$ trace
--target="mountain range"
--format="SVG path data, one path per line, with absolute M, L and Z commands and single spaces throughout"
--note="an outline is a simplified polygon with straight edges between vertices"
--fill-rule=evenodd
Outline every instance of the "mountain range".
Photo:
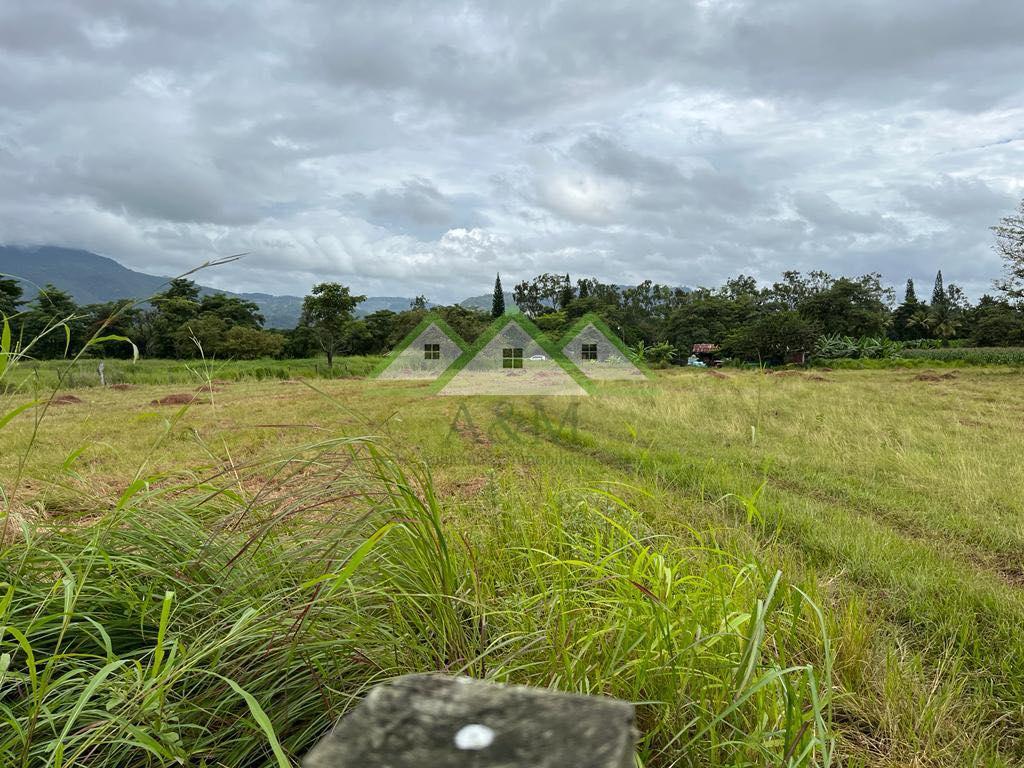
M 80 304 L 100 303 L 125 298 L 146 298 L 162 291 L 171 278 L 153 275 L 129 269 L 114 260 L 89 251 L 52 246 L 0 246 L 0 274 L 16 277 L 22 283 L 26 299 L 35 295 L 40 287 L 49 283 L 68 292 Z M 260 293 L 237 293 L 201 286 L 201 293 L 221 293 L 255 302 L 264 316 L 266 328 L 295 328 L 301 312 L 303 297 Z M 408 309 L 414 300 L 410 297 L 369 297 L 356 308 L 355 315 L 362 316 L 384 309 L 399 312 Z M 466 298 L 460 305 L 487 310 L 491 307 L 491 294 Z M 514 307 L 512 293 L 505 293 L 507 307 Z

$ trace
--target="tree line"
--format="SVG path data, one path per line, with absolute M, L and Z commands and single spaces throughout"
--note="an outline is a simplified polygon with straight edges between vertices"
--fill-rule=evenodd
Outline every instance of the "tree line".
M 907 280 L 900 299 L 876 272 L 854 277 L 787 271 L 771 286 L 760 286 L 754 278 L 742 274 L 716 287 L 680 288 L 647 281 L 627 287 L 547 272 L 516 284 L 513 293 L 515 306 L 555 339 L 577 319 L 590 311 L 598 314 L 630 345 L 657 362 L 681 361 L 696 342 L 718 344 L 722 355 L 744 360 L 775 361 L 796 349 L 811 352 L 822 337 L 876 338 L 904 342 L 962 343 L 977 346 L 1024 346 L 1024 201 L 1017 211 L 993 228 L 1006 273 L 995 284 L 996 292 L 972 303 L 956 283 L 946 283 L 938 271 L 928 300 L 920 298 L 913 280 Z M 95 334 L 129 337 L 144 356 L 154 358 L 301 358 L 325 354 L 329 366 L 336 355 L 373 355 L 388 352 L 426 315 L 428 302 L 419 295 L 404 312 L 381 310 L 356 319 L 353 312 L 365 298 L 338 283 L 317 284 L 304 300 L 298 327 L 285 331 L 265 329 L 256 303 L 223 294 L 203 294 L 192 280 L 177 279 L 145 305 L 129 300 L 78 306 L 69 294 L 49 284 L 27 303 L 16 280 L 0 279 L 0 315 L 7 317 L 14 339 L 34 340 L 30 355 L 43 360 L 76 353 Z M 474 340 L 492 320 L 506 311 L 500 276 L 496 277 L 491 313 L 456 305 L 431 308 L 466 339 Z M 89 351 L 111 357 L 133 355 L 132 344 L 111 340 Z
M 177 359 L 216 358 L 220 359 L 303 358 L 325 354 L 329 366 L 337 355 L 370 355 L 388 352 L 428 311 L 425 297 L 415 299 L 407 312 L 378 311 L 358 320 L 353 311 L 366 297 L 353 295 L 348 287 L 335 283 L 320 283 L 305 297 L 298 327 L 288 330 L 266 329 L 258 305 L 242 298 L 216 293 L 202 295 L 198 284 L 182 277 L 169 282 L 167 289 L 143 302 L 131 299 L 84 305 L 77 304 L 69 293 L 50 283 L 27 301 L 19 281 L 0 277 L 0 317 L 7 323 L 13 343 L 33 359 L 56 359 L 77 355 L 91 338 L 117 336 L 131 341 L 113 340 L 89 346 L 88 355 L 127 359 L 137 353 L 148 358 Z M 461 334 L 474 339 L 490 319 L 486 313 L 458 306 L 434 308 Z

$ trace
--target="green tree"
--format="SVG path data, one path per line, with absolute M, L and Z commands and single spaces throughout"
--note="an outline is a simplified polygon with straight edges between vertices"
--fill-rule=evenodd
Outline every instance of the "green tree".
M 189 349 L 187 356 L 192 358 L 197 351 L 193 342 L 187 341 L 188 335 L 186 324 L 198 318 L 200 307 L 198 286 L 192 281 L 180 278 L 170 281 L 168 289 L 151 299 L 152 308 L 139 324 L 141 335 L 138 341 L 145 356 L 155 358 L 177 358 L 180 349 Z
M 134 324 L 136 332 L 128 335 L 139 342 L 146 356 L 163 358 L 228 357 L 239 357 L 241 339 L 256 340 L 254 335 L 236 334 L 234 343 L 230 350 L 224 347 L 229 332 L 237 327 L 260 331 L 265 320 L 256 303 L 242 298 L 218 292 L 200 296 L 200 288 L 191 280 L 179 278 L 172 280 L 165 291 L 153 297 L 151 310 L 138 318 Z
M 564 278 L 564 283 L 558 295 L 558 307 L 563 310 L 567 308 L 570 303 L 574 300 L 575 294 L 571 282 L 569 274 L 567 273 Z
M 605 318 L 618 319 L 621 313 L 617 306 L 605 304 L 597 297 L 589 295 L 585 295 L 576 297 L 564 310 L 569 320 L 574 320 L 588 313 L 593 312 Z
M 929 309 L 927 323 L 932 335 L 947 344 L 949 340 L 956 337 L 962 324 L 962 315 L 964 310 L 968 305 L 966 297 L 959 287 L 951 283 L 948 288 L 944 287 L 943 276 L 941 270 L 936 275 L 931 305 Z
M 621 292 L 620 305 L 623 324 L 629 330 L 627 343 L 638 335 L 646 341 L 653 342 L 661 335 L 661 328 L 676 299 L 672 288 L 646 280 L 637 285 L 626 288 Z
M 198 314 L 211 314 L 219 317 L 232 326 L 239 325 L 251 328 L 261 328 L 264 322 L 264 318 L 256 303 L 236 296 L 230 296 L 220 293 L 213 293 L 203 297 L 199 303 L 198 308 Z
M 13 279 L 0 277 L 0 317 L 10 317 L 14 315 L 22 297 L 22 288 L 18 281 Z
M 577 280 L 577 295 L 579 299 L 589 298 L 605 306 L 619 306 L 621 302 L 620 292 L 617 286 L 609 284 L 602 283 L 595 278 L 582 278 Z
M 382 309 L 368 315 L 363 319 L 371 340 L 366 354 L 378 354 L 386 352 L 399 340 L 394 337 L 396 326 L 396 319 L 400 316 L 391 310 Z
M 992 228 L 996 237 L 996 249 L 1004 263 L 1004 276 L 995 283 L 996 287 L 1010 299 L 1015 300 L 1024 299 L 1024 201 L 1021 201 L 1016 212 L 1003 218 L 998 225 Z
M 955 283 L 951 283 L 946 286 L 945 295 L 945 302 L 951 309 L 957 312 L 963 312 L 970 308 L 970 302 L 962 288 Z
M 946 293 L 944 288 L 942 271 L 939 270 L 936 276 L 932 296 L 931 305 L 933 309 L 940 307 L 946 303 Z
M 546 313 L 536 318 L 536 326 L 550 338 L 556 339 L 561 337 L 568 324 L 566 312 L 560 311 Z
M 907 304 L 917 305 L 919 302 L 916 295 L 915 285 L 914 284 L 913 279 L 908 278 L 905 289 L 904 303 Z
M 410 305 L 411 310 L 416 310 L 425 311 L 428 307 L 428 302 L 425 296 L 421 294 L 415 297 Z
M 921 303 L 916 311 L 908 317 L 906 322 L 907 334 L 907 340 L 916 339 L 927 339 L 932 338 L 931 329 L 929 321 L 930 315 L 927 305 Z
M 817 327 L 820 333 L 845 335 L 854 337 L 883 335 L 890 319 L 887 303 L 890 299 L 890 292 L 881 285 L 881 275 L 871 274 L 855 279 L 839 278 L 827 288 L 815 293 L 801 303 L 798 310 L 805 320 Z
M 163 299 L 184 299 L 198 304 L 199 298 L 199 287 L 195 282 L 186 278 L 175 278 L 169 282 L 168 287 L 163 293 L 154 298 L 154 304 Z
M 566 296 L 566 289 L 572 291 L 568 274 L 564 276 L 550 273 L 544 273 L 530 280 L 524 281 L 516 285 L 513 293 L 515 302 L 520 310 L 532 318 L 561 307 L 560 300 Z
M 231 326 L 229 322 L 213 313 L 203 313 L 182 323 L 170 336 L 173 357 L 180 359 L 213 358 L 223 356 L 222 343 Z
M 893 314 L 892 334 L 895 339 L 904 341 L 919 338 L 922 330 L 928 330 L 916 321 L 925 308 L 917 298 L 914 284 L 912 279 L 907 279 L 904 300 L 896 309 Z
M 643 347 L 643 358 L 657 368 L 667 367 L 677 355 L 677 350 L 675 346 L 665 340 L 652 346 L 647 346 Z
M 283 356 L 290 358 L 307 358 L 314 357 L 320 348 L 317 338 L 312 329 L 300 323 L 296 328 L 284 332 L 284 345 Z
M 746 360 L 772 364 L 784 362 L 787 354 L 811 349 L 817 334 L 815 328 L 800 313 L 790 310 L 766 314 L 754 322 L 733 330 L 722 346 L 729 355 Z
M 515 303 L 521 311 L 531 318 L 534 318 L 541 314 L 545 309 L 540 293 L 540 289 L 536 282 L 527 280 L 519 283 L 514 287 L 513 295 Z
M 966 313 L 967 334 L 974 346 L 1014 346 L 1024 343 L 1024 312 L 1012 306 L 1004 299 L 997 299 L 985 294 L 976 306 Z
M 314 286 L 310 295 L 304 297 L 301 319 L 301 323 L 311 329 L 320 347 L 326 353 L 329 368 L 333 368 L 333 358 L 345 340 L 346 325 L 352 318 L 352 312 L 359 303 L 365 300 L 365 296 L 352 296 L 348 287 L 337 283 L 322 283 Z
M 489 314 L 479 309 L 454 305 L 437 308 L 436 310 L 448 325 L 465 340 L 469 342 L 474 340 L 490 325 L 491 319 Z
M 497 274 L 493 293 L 491 313 L 492 318 L 497 318 L 505 315 L 505 303 L 504 294 L 500 279 L 500 274 Z
M 116 301 L 87 305 L 81 308 L 80 312 L 84 329 L 84 338 L 89 339 L 100 336 L 118 335 L 134 340 L 143 314 L 141 310 L 134 306 L 133 300 L 126 299 Z M 119 358 L 128 358 L 133 357 L 134 351 L 131 343 L 120 341 L 107 341 L 89 349 L 91 355 Z
M 52 359 L 62 357 L 80 347 L 85 341 L 85 334 L 82 319 L 78 313 L 78 306 L 68 293 L 48 283 L 29 304 L 21 319 L 21 331 L 25 344 L 32 342 L 31 354 L 40 359 Z
M 688 354 L 695 343 L 710 343 L 721 344 L 732 328 L 739 324 L 737 316 L 737 304 L 717 292 L 702 287 L 690 293 L 670 314 L 664 325 L 665 331 L 664 336 L 677 348 Z
M 728 278 L 721 291 L 724 295 L 732 299 L 747 298 L 757 298 L 760 294 L 756 279 L 750 276 L 741 274 L 734 278 Z
M 832 287 L 836 280 L 828 273 L 821 271 L 812 271 L 806 277 L 798 271 L 791 270 L 783 273 L 783 280 L 775 283 L 767 292 L 767 302 L 773 304 L 779 309 L 798 310 L 803 303 L 810 298 Z
M 371 354 L 374 350 L 374 337 L 365 321 L 353 319 L 348 321 L 345 325 L 342 343 L 339 350 L 346 355 L 362 355 Z
M 928 325 L 933 335 L 937 338 L 942 340 L 944 345 L 948 344 L 948 341 L 956 337 L 960 327 L 960 320 L 944 305 L 940 305 L 939 309 L 933 307 L 928 319 Z
M 281 355 L 285 342 L 283 334 L 243 325 L 236 325 L 225 332 L 219 344 L 219 349 L 221 357 L 243 360 L 248 360 L 266 357 L 277 357 Z

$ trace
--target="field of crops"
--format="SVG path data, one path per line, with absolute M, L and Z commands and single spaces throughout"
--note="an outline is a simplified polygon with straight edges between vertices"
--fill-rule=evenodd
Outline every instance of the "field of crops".
M 172 382 L 79 387 L 36 401 L 29 387 L 0 397 L 0 509 L 4 509 L 0 603 L 0 765 L 295 765 L 317 738 L 375 682 L 410 671 L 439 670 L 625 698 L 639 703 L 644 766 L 733 765 L 1007 766 L 1024 763 L 1024 498 L 1024 376 L 1018 367 L 949 370 L 663 371 L 651 383 L 602 384 L 587 398 L 432 397 L 423 386 L 353 379 L 262 380 L 196 368 Z
M 901 351 L 900 356 L 907 359 L 949 362 L 971 365 L 1024 365 L 1024 348 L 1018 347 L 959 347 L 957 348 L 920 349 L 906 349 Z

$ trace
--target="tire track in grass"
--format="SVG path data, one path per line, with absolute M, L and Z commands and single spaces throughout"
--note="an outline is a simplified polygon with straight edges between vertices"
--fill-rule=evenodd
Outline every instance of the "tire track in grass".
M 770 485 L 816 501 L 831 508 L 838 506 L 855 511 L 866 512 L 890 529 L 904 534 L 907 538 L 932 545 L 940 552 L 967 567 L 972 567 L 1002 581 L 1013 589 L 1024 588 L 1024 564 L 1021 560 L 1021 554 L 1024 550 L 1024 540 L 1001 542 L 992 541 L 988 536 L 992 532 L 987 529 L 974 527 L 974 521 L 968 521 L 967 536 L 951 537 L 959 530 L 947 525 L 928 525 L 926 520 L 912 513 L 916 510 L 903 510 L 861 498 L 850 498 L 840 489 L 826 489 L 819 485 L 809 485 L 791 477 L 776 474 L 769 477 Z
M 1000 717 L 997 727 L 1000 739 L 1015 756 L 1024 761 L 1024 714 L 1018 704 L 1024 697 L 1024 638 L 1018 628 L 1024 625 L 1024 593 L 999 574 L 983 571 L 969 559 L 952 557 L 948 550 L 936 547 L 939 538 L 918 539 L 892 525 L 852 509 L 768 486 L 760 501 L 768 526 L 754 533 L 763 537 L 762 553 L 768 560 L 780 554 L 770 549 L 778 543 L 798 554 L 805 566 L 827 569 L 852 585 L 884 611 L 885 620 L 913 647 L 930 659 L 938 648 L 955 650 L 972 676 L 972 692 L 992 702 Z M 670 451 L 641 450 L 605 433 L 582 451 L 588 458 L 634 477 L 639 469 L 653 469 L 672 488 L 693 495 L 710 492 L 722 499 L 739 488 L 748 488 L 764 480 L 753 465 L 733 464 L 739 471 L 718 464 L 719 476 L 708 477 L 707 459 Z M 534 433 L 537 438 L 563 449 L 581 450 L 578 442 L 561 441 L 557 435 Z M 694 477 L 701 477 L 699 487 L 693 484 Z M 529 424 L 524 421 L 520 427 L 529 432 Z

